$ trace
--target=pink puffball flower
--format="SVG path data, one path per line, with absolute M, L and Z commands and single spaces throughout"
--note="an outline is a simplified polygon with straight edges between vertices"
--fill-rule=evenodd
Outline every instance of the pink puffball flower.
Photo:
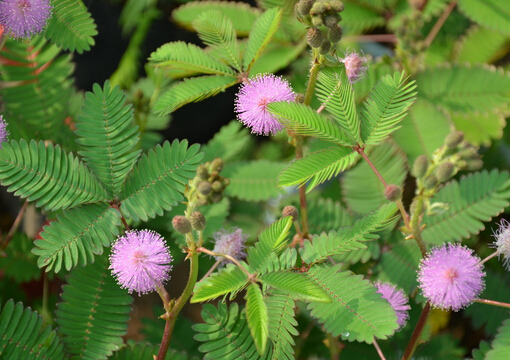
M 399 326 L 399 330 L 404 327 L 409 317 L 408 311 L 411 309 L 408 303 L 408 298 L 405 294 L 403 290 L 397 289 L 396 286 L 386 283 L 377 282 L 375 285 L 377 289 L 377 293 L 380 293 L 384 299 L 388 301 L 396 313 L 397 317 L 397 322 Z
M 112 252 L 110 256 L 110 268 L 113 275 L 122 288 L 128 289 L 129 293 L 136 291 L 139 295 L 151 292 L 155 290 L 170 278 L 169 273 L 172 268 L 172 257 L 166 245 L 164 240 L 158 233 L 148 230 L 133 230 L 125 233 L 124 236 L 119 237 L 112 247 Z
M 243 258 L 247 255 L 244 251 L 245 246 L 245 242 L 248 237 L 247 235 L 243 234 L 241 229 L 234 228 L 230 231 L 223 230 L 223 229 L 217 232 L 213 235 L 215 242 L 213 252 L 228 255 L 237 260 Z M 222 256 L 215 256 L 217 261 L 221 261 L 221 266 L 231 261 L 230 260 Z
M 10 33 L 11 36 L 15 38 L 29 38 L 42 31 L 51 15 L 52 8 L 49 0 L 0 0 L 0 24 L 4 26 L 6 33 Z
M 0 116 L 0 149 L 2 148 L 1 143 L 7 140 L 9 133 L 6 128 L 7 126 L 7 124 L 1 115 Z
M 273 135 L 282 130 L 284 126 L 267 110 L 267 104 L 279 101 L 295 101 L 295 94 L 287 81 L 271 74 L 259 74 L 241 85 L 235 101 L 235 111 L 237 112 L 239 121 L 251 129 L 253 133 L 264 135 Z
M 496 248 L 498 255 L 502 255 L 504 259 L 504 264 L 509 271 L 510 269 L 510 223 L 506 220 L 502 218 L 499 229 L 495 232 L 493 236 L 497 239 L 491 245 L 491 247 Z
M 424 295 L 430 302 L 432 306 L 446 310 L 452 310 L 457 311 L 471 304 L 485 288 L 484 279 L 485 274 L 479 257 L 473 254 L 474 251 L 459 244 L 453 244 L 449 243 L 439 247 L 435 247 L 429 252 L 427 257 L 421 260 L 420 268 L 418 274 L 418 280 Z
M 353 84 L 362 78 L 368 68 L 365 65 L 367 61 L 367 58 L 362 56 L 355 52 L 351 52 L 346 54 L 345 58 L 341 59 L 345 66 L 346 70 L 346 74 L 351 84 Z

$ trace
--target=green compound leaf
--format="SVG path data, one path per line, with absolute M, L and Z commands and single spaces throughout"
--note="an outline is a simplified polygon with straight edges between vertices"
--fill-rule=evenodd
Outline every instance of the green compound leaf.
M 463 63 L 467 62 L 471 64 L 484 63 L 492 63 L 504 55 L 505 51 L 504 50 L 508 41 L 508 35 L 503 34 L 500 32 L 479 26 L 472 26 L 467 32 L 465 36 L 458 41 L 457 46 L 457 50 L 455 54 L 454 53 L 455 59 L 458 63 Z
M 282 292 L 290 295 L 294 299 L 298 299 L 307 302 L 315 301 L 320 302 L 331 302 L 331 300 L 327 293 L 319 286 L 308 278 L 305 274 L 292 272 L 293 271 L 280 271 L 272 272 L 259 276 L 259 280 L 264 284 L 272 287 Z
M 246 316 L 250 332 L 254 340 L 258 352 L 261 356 L 266 350 L 267 342 L 269 334 L 269 322 L 267 309 L 260 287 L 255 283 L 253 283 L 248 286 L 245 298 L 246 300 Z
M 177 69 L 207 74 L 228 75 L 235 76 L 235 72 L 230 67 L 211 56 L 201 48 L 193 44 L 180 41 L 164 44 L 152 53 L 149 59 L 150 63 L 155 66 L 171 69 Z
M 159 97 L 154 106 L 154 111 L 162 115 L 168 114 L 185 105 L 192 102 L 197 102 L 214 95 L 239 82 L 236 77 L 225 75 L 213 75 L 209 76 L 204 76 L 186 79 L 172 86 Z
M 144 154 L 124 183 L 121 193 L 121 204 L 120 209 L 125 216 L 133 219 L 146 221 L 150 218 L 163 215 L 164 210 L 168 211 L 179 202 L 183 200 L 183 195 L 187 182 L 195 176 L 195 170 L 203 155 L 199 150 L 199 145 L 195 144 L 188 148 L 187 139 L 181 142 L 174 140 L 171 145 L 167 140 L 162 146 L 159 145 L 149 151 L 147 155 Z
M 375 286 L 359 275 L 354 275 L 349 271 L 341 271 L 342 263 L 334 266 L 318 265 L 312 266 L 308 272 L 308 276 L 325 290 L 333 300 L 333 303 L 312 302 L 307 306 L 311 311 L 311 316 L 315 317 L 333 337 L 341 335 L 343 340 L 364 342 L 371 344 L 375 338 L 385 339 L 393 334 L 398 327 L 396 315 L 390 304 L 377 293 Z
M 255 245 L 255 246 L 248 249 L 247 261 L 253 271 L 263 273 L 271 263 L 271 259 L 270 254 L 273 253 L 279 255 L 287 244 L 287 239 L 288 233 L 292 224 L 292 217 L 285 217 L 270 225 L 270 226 L 262 231 L 259 237 L 259 241 Z
M 510 319 L 506 319 L 498 330 L 498 333 L 493 341 L 491 345 L 492 349 L 486 353 L 485 360 L 503 360 L 507 359 L 510 351 Z
M 498 31 L 507 35 L 510 35 L 510 12 L 507 1 L 503 0 L 462 0 L 458 5 L 460 10 L 473 21 L 491 29 Z
M 414 103 L 416 92 L 416 86 L 413 81 L 406 83 L 406 79 L 403 72 L 401 73 L 395 73 L 393 76 L 387 75 L 378 81 L 364 104 L 364 108 L 362 112 L 361 133 L 361 139 L 365 145 L 373 144 L 375 145 L 379 143 L 387 137 L 394 131 L 398 129 L 397 125 L 405 116 L 409 107 Z
M 150 345 L 144 341 L 140 342 L 136 342 L 132 340 L 128 340 L 126 345 L 121 350 L 114 352 L 113 356 L 108 359 L 115 360 L 132 360 L 153 359 L 154 356 L 157 356 L 160 346 L 158 345 Z M 199 360 L 195 357 L 191 357 L 185 352 L 181 351 L 177 351 L 169 348 L 165 358 L 165 360 Z
M 105 203 L 97 203 L 77 207 L 67 211 L 57 217 L 57 221 L 51 222 L 49 226 L 44 226 L 40 239 L 34 241 L 35 248 L 31 252 L 39 256 L 38 263 L 39 268 L 46 266 L 45 272 L 53 269 L 57 274 L 64 265 L 67 271 L 79 264 L 83 266 L 94 261 L 94 255 L 103 254 L 103 247 L 109 247 L 114 238 L 118 235 L 118 226 L 120 226 L 120 213 Z
M 356 33 L 362 33 L 378 27 L 383 26 L 387 23 L 382 12 L 375 9 L 372 2 L 367 6 L 364 4 L 359 3 L 359 1 L 348 0 L 346 1 L 347 5 L 342 13 L 342 26 L 347 28 Z
M 283 11 L 277 8 L 273 8 L 265 11 L 253 24 L 246 46 L 243 59 L 243 70 L 249 71 L 252 65 L 257 59 L 265 48 L 268 45 L 279 26 L 283 15 Z
M 83 114 L 79 117 L 79 121 L 76 125 L 78 137 L 77 141 L 84 150 L 79 152 L 85 162 L 112 197 L 118 197 L 121 185 L 139 157 L 140 151 L 133 149 L 139 140 L 138 127 L 133 125 L 133 111 L 131 105 L 125 105 L 126 97 L 117 85 L 112 88 L 110 82 L 106 81 L 102 89 L 98 84 L 94 84 L 93 93 L 87 92 L 82 110 Z
M 33 247 L 33 239 L 28 238 L 27 234 L 20 232 L 15 232 L 4 251 L 5 251 L 5 255 L 0 258 L 0 267 L 5 278 L 14 280 L 17 284 L 26 283 L 40 278 L 41 274 L 41 270 L 37 265 L 37 257 L 30 251 Z
M 427 225 L 423 232 L 423 239 L 428 243 L 437 245 L 447 242 L 460 241 L 473 235 L 485 228 L 484 224 L 502 212 L 509 205 L 510 193 L 510 181 L 508 172 L 500 173 L 498 170 L 486 171 L 475 173 L 463 178 L 458 183 L 455 179 L 444 186 L 432 200 L 435 202 L 448 204 L 448 210 L 440 214 L 431 216 L 427 215 L 423 216 L 423 223 Z
M 327 260 L 329 256 L 339 255 L 348 252 L 366 248 L 362 242 L 377 240 L 380 236 L 374 233 L 383 229 L 393 222 L 397 208 L 395 203 L 389 203 L 358 220 L 351 226 L 341 228 L 337 231 L 332 230 L 327 235 L 323 233 L 319 236 L 314 236 L 313 241 L 305 240 L 303 248 L 299 251 L 304 262 L 310 264 L 321 262 Z
M 249 277 L 236 265 L 229 263 L 226 267 L 222 269 L 196 284 L 193 296 L 190 301 L 192 303 L 207 301 L 229 293 L 231 292 L 230 299 L 233 299 L 237 294 L 237 293 L 245 287 Z
M 276 179 L 278 175 L 285 167 L 285 163 L 277 163 L 264 160 L 257 160 L 259 161 L 235 163 L 226 165 L 224 170 L 222 171 L 222 175 L 230 180 L 230 184 L 225 188 L 225 194 L 246 201 L 259 201 L 266 200 L 277 197 L 285 191 L 277 187 Z
M 326 149 L 311 153 L 301 159 L 293 161 L 283 170 L 278 179 L 278 186 L 295 187 L 301 186 L 310 181 L 307 188 L 308 193 L 315 187 L 337 175 L 355 163 L 359 155 L 350 148 L 335 146 Z
M 361 142 L 360 133 L 360 119 L 357 113 L 353 88 L 345 73 L 345 67 L 328 67 L 321 70 L 318 75 L 317 82 L 317 97 L 325 107 L 327 111 L 333 115 L 336 121 L 348 135 L 349 143 L 343 145 L 353 145 Z
M 465 114 L 455 113 L 451 115 L 451 120 L 457 130 L 462 131 L 465 136 L 465 140 L 474 145 L 477 146 L 483 145 L 489 147 L 493 139 L 501 139 L 503 135 L 503 129 L 506 125 L 505 115 L 501 113 L 473 113 Z
M 345 146 L 350 146 L 355 144 L 344 131 L 339 126 L 337 123 L 316 112 L 313 108 L 301 103 L 289 102 L 284 101 L 282 102 L 274 102 L 269 104 L 268 108 L 272 114 L 276 116 L 288 129 L 299 135 L 310 136 L 318 138 Z
M 226 304 L 219 302 L 217 308 L 210 304 L 204 304 L 201 315 L 204 323 L 193 325 L 193 329 L 198 333 L 193 338 L 198 341 L 205 342 L 198 349 L 205 354 L 203 360 L 210 360 L 215 359 L 222 360 L 236 360 L 240 359 L 253 360 L 267 360 L 272 359 L 271 354 L 271 350 L 269 347 L 263 357 L 259 355 L 247 324 L 245 312 L 239 313 L 239 308 L 237 303 L 232 303 L 228 309 Z
M 362 214 L 366 214 L 389 202 L 384 195 L 384 186 L 366 161 L 360 161 L 357 165 L 345 174 L 341 179 L 343 199 L 351 210 Z M 407 173 L 407 168 L 406 157 L 398 147 L 393 142 L 387 141 L 376 147 L 368 157 L 372 163 L 388 184 L 395 184 L 401 187 L 404 185 Z
M 507 108 L 510 103 L 510 76 L 502 71 L 487 65 L 479 65 L 471 66 L 464 65 L 439 66 L 435 68 L 426 70 L 418 74 L 416 80 L 419 91 L 419 97 L 439 106 L 449 112 L 459 112 L 464 113 L 476 111 L 481 112 L 491 112 L 501 110 Z
M 0 358 L 4 360 L 11 360 L 28 359 L 35 360 L 42 359 L 60 360 L 66 358 L 63 349 L 63 345 L 56 333 L 50 326 L 43 327 L 43 320 L 41 316 L 34 312 L 29 308 L 24 308 L 21 302 L 14 304 L 14 300 L 9 300 L 4 305 L 0 314 Z
M 192 23 L 198 33 L 198 35 L 205 44 L 212 47 L 227 63 L 239 72 L 241 71 L 241 63 L 239 46 L 238 45 L 236 32 L 230 19 L 219 10 L 209 10 L 200 14 Z
M 65 345 L 66 353 L 70 355 L 70 359 L 104 360 L 120 347 L 123 343 L 122 337 L 126 335 L 130 316 L 132 299 L 116 282 L 108 268 L 108 256 L 96 257 L 96 261 L 85 268 L 79 267 L 74 269 L 67 278 L 68 285 L 63 285 L 62 302 L 57 305 L 56 316 L 56 321 L 59 326 L 57 330 Z
M 245 155 L 249 155 L 253 142 L 253 136 L 250 136 L 249 130 L 245 127 L 237 119 L 222 127 L 207 144 L 202 147 L 204 154 L 203 162 L 211 161 L 218 157 L 226 163 L 237 160 L 243 159 Z
M 32 139 L 29 144 L 23 139 L 18 141 L 3 142 L 0 151 L 0 183 L 5 186 L 9 186 L 7 190 L 22 198 L 27 198 L 28 201 L 37 201 L 36 206 L 49 210 L 64 209 L 87 203 L 107 200 L 107 195 L 105 190 L 89 170 L 71 153 L 67 154 L 57 145 L 50 143 L 46 145 L 42 140 L 38 144 Z
M 273 290 L 269 296 L 264 299 L 267 308 L 269 321 L 269 337 L 273 345 L 273 359 L 284 360 L 294 360 L 294 348 L 295 342 L 292 336 L 298 336 L 299 333 L 296 328 L 298 324 L 294 317 L 295 301 L 287 294 L 285 294 L 277 290 Z
M 308 210 L 309 221 L 309 230 L 310 234 L 318 234 L 342 227 L 351 225 L 354 221 L 352 216 L 339 201 L 334 201 L 331 199 L 318 198 L 314 201 L 308 201 L 309 211 Z

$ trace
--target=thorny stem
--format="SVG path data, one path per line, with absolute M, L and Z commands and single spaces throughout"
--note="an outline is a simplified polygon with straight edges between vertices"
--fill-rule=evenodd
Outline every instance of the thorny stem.
M 254 275 L 250 273 L 240 264 L 238 260 L 231 256 L 227 254 L 221 253 L 217 253 L 209 250 L 203 247 L 199 247 L 195 250 L 198 252 L 202 252 L 212 256 L 221 256 L 231 261 L 239 267 L 249 278 L 249 279 L 253 279 Z
M 378 354 L 381 359 L 382 360 L 386 360 L 386 359 L 376 340 L 374 337 L 373 344 Z
M 14 235 L 17 230 L 25 212 L 28 204 L 28 200 L 26 200 L 22 206 L 8 233 L 7 235 L 3 241 L 2 246 L 3 248 L 7 247 L 8 244 Z
M 430 312 L 430 303 L 427 301 L 416 326 L 402 358 L 402 360 L 407 360 L 411 359 L 411 358 L 419 344 L 420 339 L 427 320 L 428 316 Z
M 424 41 L 425 46 L 428 48 L 431 44 L 448 17 L 455 7 L 457 3 L 457 0 L 452 0 L 446 8 L 441 16 L 436 22 Z
M 493 300 L 481 299 L 475 299 L 474 302 L 476 302 L 484 304 L 492 305 L 506 308 L 510 308 L 510 304 L 509 303 L 505 303 Z

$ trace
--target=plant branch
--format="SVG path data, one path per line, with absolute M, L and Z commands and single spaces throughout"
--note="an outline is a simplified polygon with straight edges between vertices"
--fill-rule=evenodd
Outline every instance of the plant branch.
M 455 7 L 457 3 L 457 0 L 452 0 L 447 7 L 446 7 L 441 16 L 436 22 L 424 41 L 425 47 L 428 48 L 437 35 L 441 28 L 444 24 L 448 17 Z
M 238 266 L 249 278 L 250 279 L 254 278 L 254 275 L 250 273 L 240 264 L 238 260 L 231 256 L 227 254 L 221 253 L 217 253 L 203 247 L 198 247 L 195 251 L 205 253 L 212 256 L 220 256 L 224 257 L 232 262 Z
M 378 354 L 381 359 L 382 360 L 386 360 L 386 359 L 376 340 L 374 337 L 373 344 Z
M 28 200 L 25 200 L 19 212 L 10 229 L 6 237 L 3 241 L 2 246 L 5 249 L 12 238 L 19 227 L 21 221 L 26 210 L 28 204 Z
M 475 299 L 474 302 L 476 302 L 484 304 L 496 306 L 506 308 L 510 308 L 510 304 L 509 303 L 505 303 L 493 300 L 483 299 Z
M 416 326 L 402 358 L 402 360 L 407 360 L 411 359 L 411 358 L 419 344 L 420 339 L 427 320 L 428 316 L 430 312 L 430 303 L 427 301 Z

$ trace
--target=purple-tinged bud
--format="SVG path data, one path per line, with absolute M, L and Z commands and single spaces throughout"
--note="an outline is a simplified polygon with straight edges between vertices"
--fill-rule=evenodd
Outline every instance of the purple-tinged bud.
M 422 178 L 427 173 L 428 167 L 428 159 L 426 155 L 419 155 L 415 160 L 413 166 L 412 174 L 417 178 Z
M 307 41 L 311 48 L 319 48 L 322 44 L 324 41 L 324 36 L 321 30 L 317 28 L 313 27 L 308 30 L 307 35 Z
M 455 149 L 464 139 L 464 133 L 460 131 L 455 131 L 448 134 L 445 139 L 445 145 L 450 149 Z
M 191 232 L 191 224 L 189 220 L 184 216 L 180 215 L 176 216 L 172 219 L 172 225 L 174 229 L 178 232 L 182 234 L 186 234 L 190 232 Z
M 193 229 L 197 231 L 201 231 L 205 229 L 206 225 L 206 219 L 204 215 L 204 214 L 199 211 L 194 211 L 190 216 L 189 220 Z
M 289 205 L 290 206 L 286 206 L 282 211 L 282 215 L 285 216 L 283 217 L 290 216 L 293 218 L 293 221 L 297 221 L 299 216 L 299 213 L 296 207 Z
M 387 186 L 386 185 L 384 192 L 384 194 L 387 200 L 392 201 L 396 201 L 400 199 L 402 195 L 402 191 L 401 187 L 400 187 L 395 184 L 391 184 Z
M 248 237 L 247 235 L 243 234 L 241 229 L 234 228 L 230 232 L 225 230 L 221 230 L 214 234 L 213 237 L 215 241 L 215 245 L 212 252 L 228 255 L 237 260 L 243 259 L 246 255 L 244 251 L 245 246 L 245 242 Z M 216 261 L 221 261 L 221 266 L 231 261 L 221 256 L 216 256 Z
M 367 58 L 359 56 L 356 52 L 352 52 L 348 54 L 347 53 L 344 59 L 342 59 L 346 69 L 346 73 L 349 80 L 352 84 L 360 80 L 368 68 L 364 66 L 367 62 Z
M 455 170 L 456 170 L 454 166 L 451 162 L 445 162 L 440 165 L 437 168 L 435 172 L 437 178 L 439 182 L 443 183 L 451 179 L 454 174 L 455 174 Z

